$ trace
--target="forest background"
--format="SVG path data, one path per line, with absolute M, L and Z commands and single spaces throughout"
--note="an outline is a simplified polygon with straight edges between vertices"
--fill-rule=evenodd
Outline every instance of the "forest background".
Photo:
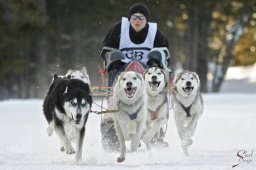
M 68 69 L 80 69 L 85 65 L 93 85 L 100 85 L 100 80 L 99 69 L 102 68 L 102 60 L 99 55 L 104 37 L 113 24 L 120 21 L 122 16 L 127 16 L 128 10 L 131 5 L 139 1 L 127 0 L 75 0 L 71 1 L 67 0 L 49 1 L 51 0 L 0 0 L 0 99 L 17 98 L 40 98 L 44 97 L 48 88 L 54 73 L 65 75 Z M 157 22 L 159 28 L 163 34 L 167 36 L 170 44 L 170 51 L 172 58 L 172 70 L 185 69 L 195 71 L 199 74 L 202 84 L 201 88 L 203 92 L 219 92 L 227 70 L 231 66 L 244 66 L 256 63 L 256 0 L 206 0 L 202 1 L 198 0 L 160 0 L 156 1 L 148 0 L 140 0 L 149 7 L 150 13 L 150 22 Z

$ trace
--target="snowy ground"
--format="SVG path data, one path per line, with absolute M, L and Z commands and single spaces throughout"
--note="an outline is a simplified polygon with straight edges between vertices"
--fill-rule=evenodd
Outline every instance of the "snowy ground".
M 255 125 L 256 115 L 255 111 L 256 107 L 255 103 L 256 99 L 256 94 L 249 95 L 243 94 L 218 94 L 214 95 L 203 95 L 205 102 L 205 109 L 204 114 L 201 118 L 194 138 L 194 143 L 191 148 L 191 157 L 184 157 L 181 151 L 179 139 L 173 121 L 172 110 L 166 138 L 169 143 L 169 148 L 161 150 L 154 149 L 150 152 L 146 152 L 143 146 L 138 153 L 128 153 L 125 162 L 120 164 L 116 163 L 116 159 L 119 153 L 114 153 L 104 152 L 101 147 L 99 126 L 100 122 L 100 116 L 93 114 L 90 115 L 88 123 L 83 155 L 83 162 L 77 165 L 74 160 L 74 155 L 67 155 L 59 151 L 59 141 L 55 134 L 51 137 L 47 137 L 46 130 L 47 124 L 42 113 L 42 100 L 13 100 L 5 101 L 0 103 L 0 126 L 1 145 L 0 156 L 0 169 L 45 169 L 106 169 L 157 169 L 231 169 L 232 165 L 239 163 L 239 159 L 236 155 L 239 150 L 246 150 L 248 154 L 253 151 L 253 157 L 244 158 L 244 160 L 253 160 L 248 164 L 243 162 L 234 169 L 251 169 L 256 168 L 256 129 Z
M 116 152 L 112 153 L 103 151 L 100 140 L 100 116 L 96 115 L 93 112 L 89 117 L 83 151 L 83 159 L 82 163 L 78 164 L 74 161 L 74 155 L 67 155 L 59 151 L 59 141 L 55 133 L 52 137 L 48 137 L 46 131 L 47 124 L 42 112 L 42 100 L 9 100 L 0 102 L 0 167 L 1 170 L 17 169 L 25 170 L 52 169 L 56 170 L 63 169 L 75 170 L 84 169 L 96 170 L 101 169 L 107 170 L 120 169 L 132 169 L 145 170 L 162 169 L 166 170 L 175 169 L 213 169 L 256 169 L 256 109 L 256 93 L 247 94 L 243 93 L 234 93 L 226 94 L 223 93 L 219 94 L 203 94 L 205 105 L 204 113 L 199 121 L 196 133 L 193 138 L 194 142 L 190 151 L 191 157 L 185 157 L 182 153 L 178 136 L 174 123 L 171 109 L 166 139 L 169 143 L 169 147 L 165 149 L 154 149 L 150 152 L 145 151 L 145 145 L 136 153 L 127 153 L 125 162 L 121 163 L 116 163 L 116 158 L 120 154 Z M 97 106 L 94 106 L 93 110 L 98 110 Z M 238 151 L 243 158 L 237 156 Z M 234 168 L 231 166 L 241 163 Z M 247 152 L 247 156 L 243 154 L 243 151 Z

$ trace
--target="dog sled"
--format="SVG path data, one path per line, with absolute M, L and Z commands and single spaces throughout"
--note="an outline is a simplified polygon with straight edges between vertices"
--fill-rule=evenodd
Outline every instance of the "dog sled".
M 112 114 L 118 111 L 112 109 L 113 92 L 113 88 L 112 86 L 108 86 L 109 83 L 108 74 L 105 69 L 100 68 L 99 73 L 101 81 L 99 85 L 91 88 L 92 93 L 93 97 L 100 99 L 100 104 L 98 104 L 99 109 L 101 110 L 97 113 L 102 115 L 101 116 L 101 126 L 100 124 L 101 132 L 101 139 L 103 148 L 108 151 L 115 151 L 119 150 L 119 143 L 118 138 L 115 131 L 114 126 L 113 118 Z M 166 123 L 154 137 L 151 142 L 151 145 L 157 147 L 162 147 L 164 148 L 168 146 L 168 143 L 164 141 L 164 139 L 167 129 L 167 125 Z M 139 61 L 135 60 L 127 64 L 124 71 L 134 71 L 139 73 L 143 75 L 144 71 L 148 67 Z M 109 52 L 114 52 L 111 50 L 117 50 L 110 48 L 107 47 L 102 51 L 106 53 Z M 160 52 L 164 55 L 167 55 L 165 59 L 170 56 L 168 51 L 163 50 Z M 107 60 L 104 62 L 104 68 L 109 67 L 108 63 L 106 61 L 108 62 Z M 170 72 L 169 67 L 168 69 L 166 65 L 163 67 L 166 71 L 167 69 L 166 73 Z M 169 116 L 169 111 L 168 113 L 167 118 L 168 120 Z M 168 88 L 169 86 L 169 79 L 168 82 Z M 114 60 L 118 58 L 119 57 L 115 58 L 114 59 Z M 168 99 L 168 104 L 169 102 L 169 97 Z M 156 57 L 158 56 L 154 56 L 152 57 Z

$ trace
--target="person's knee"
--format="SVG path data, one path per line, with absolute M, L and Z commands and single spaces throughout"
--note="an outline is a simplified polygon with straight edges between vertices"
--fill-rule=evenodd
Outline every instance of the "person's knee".
M 105 69 L 108 70 L 115 69 L 115 67 L 119 66 L 122 62 L 121 60 L 125 59 L 125 58 L 124 54 L 120 51 L 118 50 L 114 50 L 116 51 L 111 51 L 106 53 L 105 60 Z
M 171 72 L 171 69 L 168 68 L 169 64 L 168 62 L 170 58 L 169 52 L 167 48 L 165 47 L 161 47 L 163 48 L 155 48 L 151 49 L 151 50 L 148 54 L 148 56 L 147 54 L 148 60 L 147 65 L 150 67 L 158 67 L 167 71 Z

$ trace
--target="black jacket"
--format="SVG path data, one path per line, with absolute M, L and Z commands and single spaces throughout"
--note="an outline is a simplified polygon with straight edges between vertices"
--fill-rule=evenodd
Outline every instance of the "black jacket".
M 121 22 L 119 22 L 112 27 L 107 34 L 103 42 L 103 46 L 110 47 L 114 48 L 119 49 L 120 40 L 121 28 Z M 140 32 L 136 32 L 132 27 L 130 24 L 130 33 L 129 31 L 131 41 L 136 44 L 140 44 L 144 42 L 148 33 L 149 24 L 146 24 L 145 28 L 143 28 Z M 155 35 L 154 46 L 152 47 L 165 47 L 169 48 L 169 44 L 167 39 L 157 28 L 156 37 Z M 104 60 L 105 55 L 106 54 L 102 53 L 101 56 Z

